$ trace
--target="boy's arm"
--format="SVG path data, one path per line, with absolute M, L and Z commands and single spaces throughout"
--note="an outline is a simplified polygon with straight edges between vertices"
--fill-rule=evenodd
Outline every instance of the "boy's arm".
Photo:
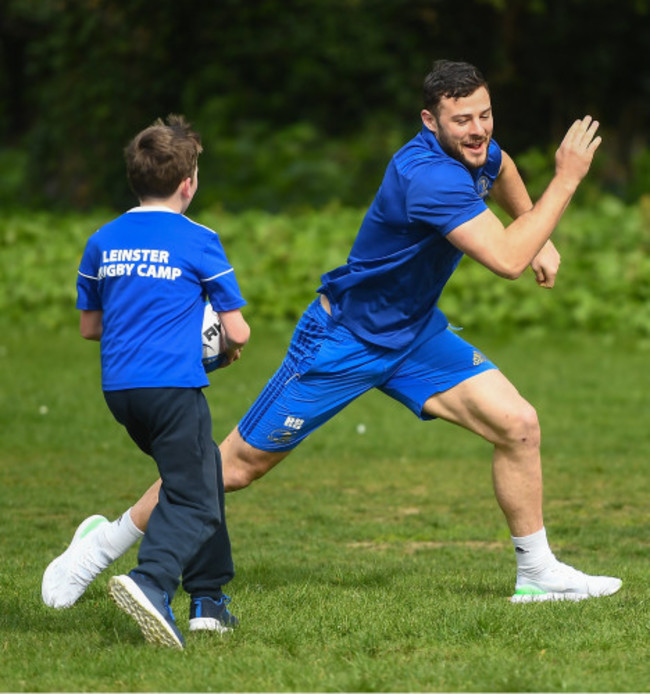
M 100 341 L 102 334 L 102 321 L 103 311 L 99 310 L 81 310 L 80 315 L 80 332 L 82 337 L 89 340 Z
M 225 339 L 227 359 L 222 366 L 227 366 L 241 357 L 241 351 L 248 341 L 250 337 L 250 328 L 239 309 L 219 313 L 222 327 L 222 333 Z

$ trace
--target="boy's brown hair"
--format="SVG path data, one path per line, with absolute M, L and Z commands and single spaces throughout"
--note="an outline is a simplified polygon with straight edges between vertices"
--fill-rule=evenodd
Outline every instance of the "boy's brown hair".
M 198 157 L 202 150 L 200 137 L 182 115 L 171 114 L 166 118 L 166 122 L 159 118 L 150 126 L 135 136 L 125 149 L 127 176 L 131 188 L 140 201 L 148 198 L 163 199 L 170 197 L 177 189 L 181 182 L 187 178 L 194 178 L 197 168 Z

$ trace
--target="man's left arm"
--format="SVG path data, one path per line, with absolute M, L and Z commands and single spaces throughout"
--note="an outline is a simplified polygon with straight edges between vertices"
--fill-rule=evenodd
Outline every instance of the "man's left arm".
M 502 164 L 498 175 L 490 191 L 490 196 L 511 218 L 515 219 L 529 210 L 533 207 L 532 201 L 516 166 L 513 160 L 506 152 L 502 151 Z M 531 263 L 538 286 L 546 288 L 553 288 L 560 263 L 560 255 L 551 240 L 548 240 Z

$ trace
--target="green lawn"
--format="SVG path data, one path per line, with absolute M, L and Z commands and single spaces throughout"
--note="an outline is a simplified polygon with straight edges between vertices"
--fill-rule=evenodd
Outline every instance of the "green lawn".
M 511 605 L 507 599 L 514 586 L 514 560 L 507 529 L 491 493 L 489 445 L 443 422 L 423 423 L 385 396 L 370 392 L 309 439 L 299 450 L 252 488 L 228 496 L 229 521 L 238 573 L 228 590 L 242 627 L 226 638 L 187 634 L 188 598 L 180 591 L 174 602 L 177 619 L 189 642 L 183 653 L 146 646 L 136 626 L 107 599 L 108 574 L 127 571 L 137 562 L 135 548 L 101 576 L 73 609 L 55 612 L 40 603 L 40 580 L 46 564 L 65 547 L 78 523 L 92 512 L 115 518 L 157 477 L 153 463 L 140 454 L 111 417 L 100 393 L 97 345 L 82 341 L 73 326 L 55 334 L 6 326 L 0 333 L 0 448 L 2 459 L 2 502 L 0 512 L 0 691 L 647 691 L 650 683 L 650 592 L 648 576 L 650 476 L 646 470 L 650 442 L 647 344 L 604 337 L 545 335 L 494 339 L 465 331 L 464 335 L 494 359 L 538 410 L 542 422 L 547 530 L 558 557 L 584 570 L 622 576 L 625 585 L 617 596 L 574 604 Z M 253 339 L 241 363 L 213 375 L 209 394 L 217 439 L 231 430 L 280 360 L 291 329 L 268 335 L 264 326 L 253 325 Z

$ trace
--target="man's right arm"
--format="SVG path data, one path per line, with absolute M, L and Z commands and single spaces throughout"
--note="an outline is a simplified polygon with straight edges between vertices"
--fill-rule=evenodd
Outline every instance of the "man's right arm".
M 509 213 L 520 213 L 506 228 L 491 210 L 487 210 L 450 232 L 446 237 L 452 244 L 500 276 L 512 279 L 518 278 L 532 261 L 549 239 L 579 184 L 588 172 L 595 152 L 601 141 L 601 137 L 595 135 L 599 124 L 588 116 L 571 126 L 556 153 L 556 170 L 553 178 L 537 203 L 522 214 L 520 209 L 526 205 L 526 195 L 506 195 L 507 189 L 497 178 L 497 196 L 506 201 L 510 200 L 512 209 L 505 209 Z

